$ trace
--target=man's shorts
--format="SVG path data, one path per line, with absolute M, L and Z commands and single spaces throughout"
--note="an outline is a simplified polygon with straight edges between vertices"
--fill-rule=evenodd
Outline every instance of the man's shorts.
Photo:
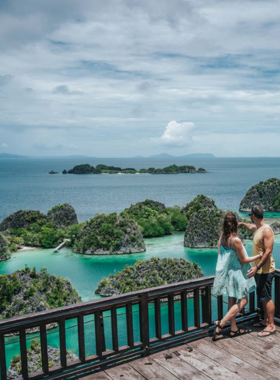
M 256 274 L 255 277 L 256 282 L 257 286 L 257 295 L 260 301 L 262 302 L 266 301 L 270 301 L 272 298 L 272 283 L 275 276 L 275 271 L 267 274 Z

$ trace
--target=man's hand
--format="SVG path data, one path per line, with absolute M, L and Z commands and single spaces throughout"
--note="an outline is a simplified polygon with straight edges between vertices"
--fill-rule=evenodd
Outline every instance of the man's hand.
M 249 278 L 254 277 L 258 270 L 257 267 L 252 267 L 247 273 L 247 277 Z
M 238 226 L 239 228 L 245 225 L 244 224 L 243 222 L 242 222 L 238 222 Z

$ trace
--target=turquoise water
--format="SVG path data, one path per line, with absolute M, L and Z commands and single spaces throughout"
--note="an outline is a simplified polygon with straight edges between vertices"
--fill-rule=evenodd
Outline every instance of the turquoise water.
M 100 298 L 94 292 L 101 278 L 122 269 L 127 264 L 133 265 L 138 260 L 148 259 L 154 256 L 159 257 L 182 258 L 198 263 L 206 276 L 214 274 L 217 256 L 217 249 L 191 249 L 183 247 L 183 233 L 177 233 L 173 235 L 151 239 L 146 239 L 147 250 L 145 253 L 128 255 L 112 256 L 87 256 L 76 254 L 70 248 L 65 248 L 55 254 L 52 249 L 44 250 L 33 250 L 14 253 L 11 259 L 0 263 L 0 274 L 13 272 L 18 269 L 22 269 L 27 265 L 31 267 L 35 266 L 38 271 L 42 267 L 47 267 L 49 273 L 66 277 L 79 292 L 84 301 Z M 86 349 L 86 355 L 95 355 L 94 324 L 94 316 L 88 316 L 85 323 Z M 78 354 L 78 346 L 76 320 L 69 320 L 67 326 L 67 348 Z M 19 345 L 17 337 L 6 338 L 7 350 L 7 366 L 13 356 L 19 353 Z M 118 315 L 119 333 L 120 346 L 127 344 L 124 310 L 118 309 Z M 106 346 L 109 350 L 112 346 L 110 331 L 110 314 L 106 312 L 104 321 L 105 325 L 105 332 Z M 48 344 L 59 348 L 59 333 L 57 328 L 48 332 Z M 162 306 L 162 334 L 168 333 L 168 311 L 167 306 Z M 139 314 L 136 306 L 133 313 L 135 342 L 139 340 Z M 275 238 L 274 255 L 277 267 L 280 268 L 280 237 Z M 175 320 L 176 330 L 180 330 L 180 301 L 175 306 Z M 151 336 L 155 336 L 154 311 L 152 305 L 149 312 Z M 188 303 L 190 327 L 193 323 L 193 300 L 189 298 Z M 249 256 L 252 251 L 252 242 L 248 241 L 246 245 Z M 29 343 L 32 338 L 38 338 L 38 334 L 28 335 Z M 213 311 L 217 307 L 213 299 Z M 217 318 L 214 313 L 213 318 Z
M 223 158 L 206 160 L 202 159 L 93 159 L 70 158 L 72 159 L 46 159 L 0 160 L 0 221 L 12 212 L 22 209 L 38 209 L 44 213 L 55 204 L 69 202 L 75 207 L 79 220 L 83 221 L 92 217 L 96 213 L 120 212 L 131 204 L 148 198 L 163 202 L 167 206 L 184 205 L 199 194 L 204 194 L 214 199 L 218 207 L 238 211 L 239 204 L 249 187 L 262 180 L 273 177 L 280 177 L 280 158 L 241 158 L 233 159 Z M 122 269 L 127 264 L 132 265 L 138 260 L 148 259 L 154 256 L 158 257 L 183 258 L 199 264 L 206 276 L 214 274 L 217 255 L 217 249 L 190 249 L 183 247 L 183 233 L 176 233 L 171 236 L 146 240 L 147 252 L 138 254 L 114 256 L 85 256 L 74 253 L 71 249 L 65 248 L 55 254 L 52 250 L 33 250 L 14 253 L 11 259 L 0 263 L 0 274 L 13 272 L 18 269 L 23 269 L 26 265 L 38 269 L 46 266 L 49 273 L 66 277 L 79 292 L 84 301 L 92 300 L 100 297 L 94 293 L 101 278 Z M 174 163 L 178 165 L 186 164 L 207 168 L 208 174 L 180 175 L 102 175 L 98 176 L 48 175 L 49 170 L 61 171 L 82 163 L 94 165 L 101 163 L 123 167 L 135 167 L 136 169 L 154 167 L 160 168 Z M 95 354 L 94 330 L 94 316 L 89 316 L 85 326 L 86 338 L 86 355 Z M 78 347 L 76 321 L 67 321 L 67 348 L 76 352 Z M 19 353 L 18 337 L 6 338 L 7 348 L 7 365 L 14 354 Z M 122 310 L 118 310 L 119 336 L 120 345 L 126 345 L 125 317 Z M 58 328 L 48 332 L 48 345 L 58 346 Z M 106 347 L 111 348 L 111 338 L 109 333 L 110 315 L 107 314 L 105 320 Z M 274 255 L 276 264 L 280 269 L 280 239 L 276 237 Z M 162 318 L 163 334 L 167 333 L 168 311 L 166 306 L 162 306 Z M 134 310 L 134 327 L 135 341 L 139 340 L 139 318 L 137 310 Z M 180 303 L 175 303 L 175 316 L 176 330 L 180 330 Z M 150 308 L 150 325 L 151 337 L 154 333 L 154 310 Z M 188 300 L 190 324 L 192 324 L 192 300 Z M 247 250 L 250 255 L 252 248 L 252 242 L 247 242 Z M 266 217 L 277 218 L 279 214 L 269 213 Z M 29 341 L 38 335 L 28 335 Z
M 205 275 L 209 275 L 214 274 L 217 250 L 201 249 L 190 249 L 183 246 L 184 233 L 176 233 L 173 235 L 167 236 L 159 238 L 145 239 L 147 251 L 139 254 L 103 256 L 92 256 L 82 255 L 75 253 L 69 248 L 63 248 L 58 252 L 54 252 L 53 249 L 23 251 L 12 254 L 11 259 L 0 263 L 0 274 L 7 273 L 11 273 L 18 269 L 24 269 L 25 265 L 38 270 L 43 267 L 47 267 L 49 273 L 69 278 L 72 284 L 79 292 L 84 302 L 100 297 L 94 293 L 98 283 L 104 275 L 105 276 L 123 269 L 126 264 L 133 265 L 138 260 L 149 259 L 154 256 L 159 257 L 180 258 L 184 258 L 192 262 L 198 262 L 202 269 Z

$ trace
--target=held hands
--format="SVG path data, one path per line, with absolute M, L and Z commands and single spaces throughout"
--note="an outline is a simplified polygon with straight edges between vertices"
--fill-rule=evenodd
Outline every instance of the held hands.
M 254 277 L 258 270 L 257 267 L 252 267 L 247 273 L 247 277 L 249 278 Z

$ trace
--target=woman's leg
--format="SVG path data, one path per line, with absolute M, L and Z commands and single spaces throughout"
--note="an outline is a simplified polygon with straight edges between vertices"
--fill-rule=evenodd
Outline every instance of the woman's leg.
M 226 323 L 236 316 L 236 314 L 240 312 L 247 304 L 248 302 L 248 298 L 246 297 L 244 297 L 236 303 L 232 305 L 230 309 L 220 322 L 222 328 L 223 327 L 224 327 Z M 220 330 L 218 327 L 217 332 L 221 331 Z M 236 325 L 236 322 L 235 323 Z M 237 328 L 236 329 L 237 331 Z
M 235 331 L 239 328 L 237 328 L 236 319 L 236 315 L 235 315 L 230 319 L 231 327 L 231 331 Z M 231 307 L 235 305 L 237 299 L 233 297 L 228 297 L 228 311 L 230 311 Z

